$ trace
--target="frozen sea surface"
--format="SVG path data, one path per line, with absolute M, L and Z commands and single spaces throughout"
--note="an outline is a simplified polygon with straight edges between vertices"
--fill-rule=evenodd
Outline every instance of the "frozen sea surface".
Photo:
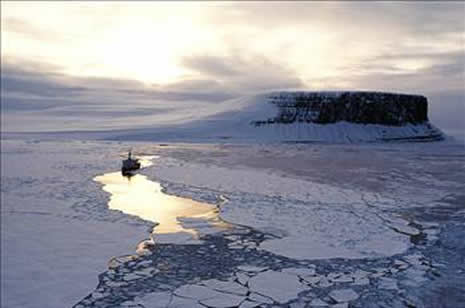
M 187 151 L 165 150 L 171 154 L 163 157 L 153 176 L 167 182 L 165 187 L 177 194 L 186 194 L 190 187 L 201 188 L 202 194 L 209 190 L 225 196 L 229 200 L 222 207 L 222 217 L 231 222 L 251 226 L 260 231 L 274 233 L 278 237 L 265 242 L 259 247 L 289 257 L 302 259 L 355 258 L 388 256 L 403 252 L 412 245 L 411 237 L 421 234 L 421 229 L 410 216 L 409 209 L 416 207 L 434 207 L 446 202 L 459 202 L 463 196 L 463 146 L 453 143 L 328 146 L 291 145 L 225 146 L 209 147 L 207 155 L 194 146 Z
M 2 275 L 2 307 L 152 307 L 304 307 L 314 305 L 369 307 L 375 306 L 458 307 L 465 301 L 465 247 L 462 240 L 465 233 L 465 210 L 464 179 L 465 151 L 463 144 L 451 141 L 419 144 L 329 145 L 301 144 L 214 145 L 95 142 L 42 142 L 38 140 L 2 140 Z M 140 171 L 149 180 L 161 183 L 164 191 L 170 194 L 220 206 L 220 217 L 234 226 L 225 230 L 213 230 L 201 219 L 178 219 L 183 228 L 197 230 L 202 242 L 181 243 L 175 240 L 156 241 L 149 255 L 135 256 L 137 244 L 149 236 L 155 223 L 108 208 L 110 196 L 93 178 L 119 170 L 121 156 L 130 146 L 137 155 L 158 155 L 153 165 Z
M 98 280 L 97 275 L 106 269 L 108 261 L 113 257 L 134 252 L 138 242 L 143 239 L 151 225 L 139 219 L 108 210 L 106 204 L 107 196 L 92 179 L 95 175 L 111 168 L 119 168 L 119 151 L 121 146 L 103 143 L 16 141 L 2 141 L 1 154 L 1 267 L 2 307 L 63 307 L 70 306 L 91 290 Z

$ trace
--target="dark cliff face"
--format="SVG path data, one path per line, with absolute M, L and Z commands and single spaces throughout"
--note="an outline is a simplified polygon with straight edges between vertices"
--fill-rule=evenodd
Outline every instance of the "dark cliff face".
M 343 121 L 362 124 L 378 124 L 394 126 L 401 126 L 409 123 L 414 124 L 419 124 L 428 121 L 427 112 L 427 100 L 425 96 L 371 92 L 281 92 L 270 94 L 269 99 L 271 104 L 275 104 L 278 108 L 278 113 L 276 117 L 261 121 L 255 121 L 253 124 L 257 126 L 265 124 L 278 123 L 290 123 L 301 122 L 325 124 Z

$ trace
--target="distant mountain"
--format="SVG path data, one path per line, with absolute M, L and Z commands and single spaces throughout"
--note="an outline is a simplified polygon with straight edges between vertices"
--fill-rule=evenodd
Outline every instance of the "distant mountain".
M 124 124 L 132 128 L 126 128 L 117 125 L 111 129 L 67 130 L 59 130 L 43 132 L 2 132 L 2 138 L 58 138 L 169 142 L 226 142 L 255 143 L 260 142 L 345 143 L 402 141 L 436 141 L 444 139 L 445 135 L 428 120 L 428 102 L 425 96 L 377 92 L 335 92 L 282 91 L 261 94 L 233 99 L 214 104 L 201 110 L 173 111 L 166 118 L 161 114 L 150 123 L 150 116 L 140 120 L 136 117 L 125 120 Z
M 269 141 L 290 142 L 314 142 L 337 143 L 392 141 L 430 141 L 443 140 L 444 134 L 427 120 L 428 104 L 425 96 L 377 92 L 314 92 L 288 91 L 286 92 L 274 92 L 225 101 L 219 109 L 226 110 L 189 123 L 155 130 L 147 129 L 120 134 L 111 139 L 158 140 L 197 140 L 212 141 L 219 140 L 251 142 Z

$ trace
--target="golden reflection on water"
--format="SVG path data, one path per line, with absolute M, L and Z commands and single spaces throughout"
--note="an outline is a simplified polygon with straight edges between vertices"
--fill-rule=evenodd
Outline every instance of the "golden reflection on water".
M 220 227 L 225 227 L 225 223 L 218 222 L 218 211 L 215 205 L 199 202 L 189 199 L 168 195 L 162 192 L 162 188 L 160 184 L 149 180 L 144 175 L 136 174 L 130 177 L 123 176 L 121 172 L 114 172 L 98 176 L 94 180 L 104 185 L 103 190 L 111 194 L 109 205 L 109 209 L 119 210 L 125 213 L 138 216 L 146 220 L 159 223 L 153 231 L 159 234 L 166 233 L 186 232 L 196 236 L 197 232 L 192 229 L 187 229 L 182 226 L 176 218 L 180 217 L 200 218 L 208 220 L 217 220 L 214 224 Z M 151 166 L 151 161 L 142 159 L 141 163 L 143 167 Z

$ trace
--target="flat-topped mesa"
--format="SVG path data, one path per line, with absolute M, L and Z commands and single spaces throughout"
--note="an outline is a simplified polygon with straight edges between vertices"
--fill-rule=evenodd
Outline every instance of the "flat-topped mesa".
M 392 126 L 400 126 L 408 124 L 419 124 L 428 122 L 428 105 L 426 97 L 419 95 L 412 95 L 376 92 L 308 92 L 294 91 L 292 92 L 273 92 L 268 97 L 270 103 L 276 105 L 278 109 L 278 114 L 274 117 L 261 120 L 253 121 L 254 126 L 258 126 L 275 123 L 292 123 L 301 122 L 323 124 L 334 123 L 342 121 L 361 124 L 378 124 Z
M 204 140 L 223 140 L 243 142 L 332 143 L 393 142 L 422 142 L 444 140 L 444 134 L 427 120 L 427 101 L 424 96 L 371 92 L 316 92 L 288 91 L 284 92 L 272 91 L 233 99 L 226 101 L 218 107 L 219 111 L 197 120 L 186 123 L 184 127 L 177 127 L 173 130 L 157 131 L 164 138 L 171 136 L 175 138 L 196 138 Z

